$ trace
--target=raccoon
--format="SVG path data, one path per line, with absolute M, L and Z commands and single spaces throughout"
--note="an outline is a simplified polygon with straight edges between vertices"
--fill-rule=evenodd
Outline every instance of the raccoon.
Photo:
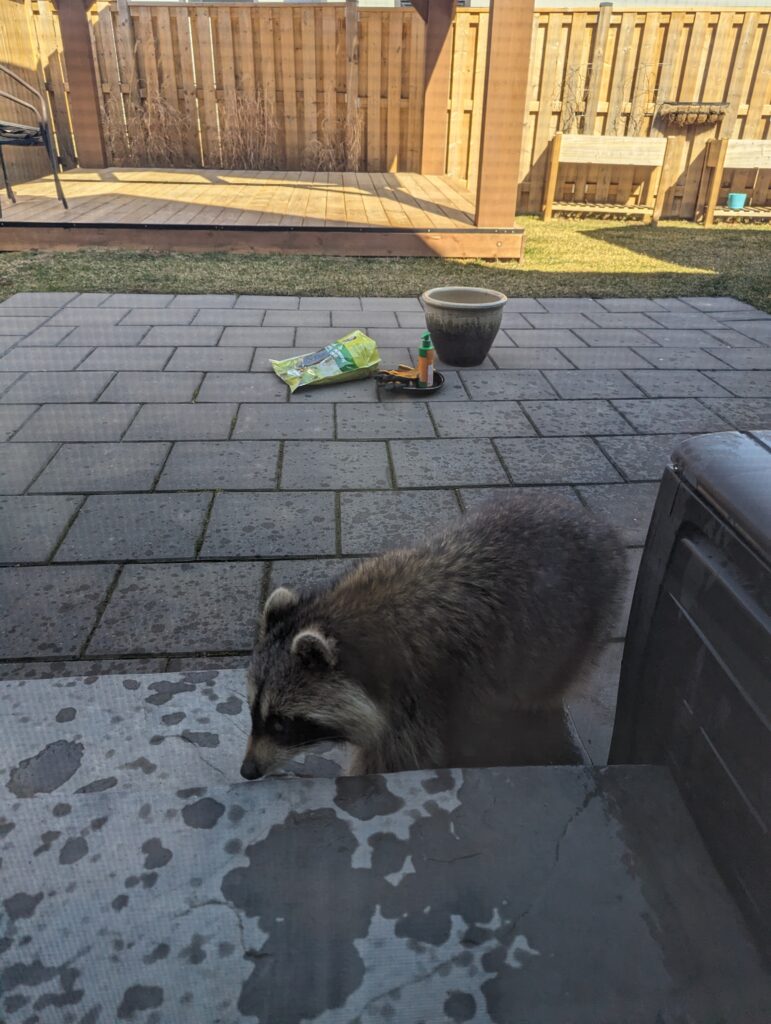
M 261 633 L 246 676 L 252 728 L 240 775 L 255 780 L 311 744 L 327 740 L 351 744 L 354 754 L 350 774 L 520 762 L 510 715 L 558 707 L 567 688 L 608 627 L 623 577 L 624 553 L 619 537 L 605 524 L 565 501 L 512 497 L 490 503 L 419 547 L 393 550 L 361 562 L 329 584 L 301 593 L 279 586 L 264 606 Z

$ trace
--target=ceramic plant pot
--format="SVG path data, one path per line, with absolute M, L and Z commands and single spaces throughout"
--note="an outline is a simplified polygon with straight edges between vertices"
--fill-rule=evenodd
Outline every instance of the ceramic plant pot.
M 490 289 L 463 287 L 438 287 L 424 292 L 420 299 L 424 308 L 427 326 L 437 353 L 443 363 L 454 366 L 467 367 L 480 365 L 487 355 L 500 328 L 504 306 L 507 300 L 504 294 Z

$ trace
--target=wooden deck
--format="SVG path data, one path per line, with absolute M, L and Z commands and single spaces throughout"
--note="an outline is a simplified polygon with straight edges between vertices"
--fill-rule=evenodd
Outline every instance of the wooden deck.
M 521 258 L 523 246 L 523 229 L 476 227 L 473 222 L 474 198 L 462 183 L 448 176 L 404 173 L 356 173 L 115 168 L 68 171 L 61 176 L 70 209 L 66 210 L 56 200 L 52 177 L 42 178 L 15 187 L 18 203 L 12 204 L 1 194 L 0 250 L 71 249 L 86 246 L 172 250 L 382 256 L 442 256 L 484 258 Z

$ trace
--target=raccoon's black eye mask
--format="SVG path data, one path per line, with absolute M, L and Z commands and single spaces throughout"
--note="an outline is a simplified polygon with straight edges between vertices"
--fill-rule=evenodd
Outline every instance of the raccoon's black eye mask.
M 261 730 L 255 728 L 255 732 L 262 731 L 280 745 L 289 747 L 306 746 L 323 741 L 338 740 L 342 739 L 329 729 L 307 719 L 296 717 L 291 717 L 276 715 L 269 715 Z

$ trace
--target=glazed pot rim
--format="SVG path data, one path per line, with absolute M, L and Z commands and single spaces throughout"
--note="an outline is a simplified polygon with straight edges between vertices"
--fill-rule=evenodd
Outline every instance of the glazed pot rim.
M 443 286 L 426 290 L 421 297 L 421 302 L 425 305 L 451 310 L 494 310 L 503 306 L 507 300 L 507 296 L 497 290 L 484 288 L 462 286 Z M 461 302 L 443 298 L 442 293 L 460 292 L 474 293 L 479 296 L 479 301 Z

